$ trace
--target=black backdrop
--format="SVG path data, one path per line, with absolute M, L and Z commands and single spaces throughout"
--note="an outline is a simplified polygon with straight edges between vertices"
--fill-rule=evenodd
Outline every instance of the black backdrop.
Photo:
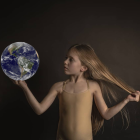
M 140 44 L 139 40 L 140 36 L 140 11 L 139 7 L 140 5 L 138 1 L 134 1 L 131 3 L 103 2 L 105 3 L 90 1 L 75 0 L 65 1 L 58 1 L 48 0 L 46 1 L 27 1 L 29 2 L 22 1 L 16 2 L 12 1 L 1 3 L 0 8 L 0 50 L 1 54 L 8 45 L 15 42 L 25 42 L 33 46 L 39 54 L 40 62 L 39 67 L 35 75 L 26 81 L 33 94 L 40 103 L 45 96 L 46 96 L 51 86 L 56 82 L 65 80 L 68 77 L 64 74 L 63 65 L 66 50 L 72 45 L 76 43 L 88 43 L 94 48 L 95 52 L 102 62 L 115 74 L 120 77 L 131 86 L 140 91 L 140 68 L 139 64 L 140 56 Z M 57 130 L 57 126 L 59 118 L 59 101 L 57 97 L 53 103 L 46 112 L 39 116 L 32 109 L 28 103 L 22 89 L 12 83 L 10 79 L 5 74 L 1 68 L 0 75 L 0 130 L 0 137 L 4 140 L 14 139 L 15 140 L 55 140 Z M 129 109 L 131 123 L 129 127 L 126 131 L 124 126 L 122 130 L 121 130 L 123 123 L 122 124 L 121 114 L 119 113 L 114 116 L 115 120 L 112 132 L 112 119 L 108 120 L 105 120 L 104 131 L 102 128 L 94 138 L 94 140 L 100 140 L 104 139 L 111 140 L 125 139 L 130 140 L 140 140 L 140 104 L 136 102 L 130 102 L 125 106 Z M 125 98 L 129 94 L 121 90 Z

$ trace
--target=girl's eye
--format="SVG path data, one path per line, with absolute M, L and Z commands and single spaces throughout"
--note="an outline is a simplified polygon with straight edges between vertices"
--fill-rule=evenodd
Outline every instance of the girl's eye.
M 67 59 L 67 57 L 64 58 Z M 69 60 L 72 61 L 72 59 Z

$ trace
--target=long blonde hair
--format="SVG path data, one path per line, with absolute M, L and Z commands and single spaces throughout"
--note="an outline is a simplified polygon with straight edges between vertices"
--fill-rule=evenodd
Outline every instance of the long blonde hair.
M 87 67 L 88 69 L 84 72 L 84 76 L 86 79 L 90 79 L 96 81 L 100 86 L 102 92 L 103 98 L 106 100 L 104 101 L 110 101 L 108 102 L 112 103 L 110 96 L 114 99 L 115 102 L 119 101 L 119 95 L 112 89 L 111 85 L 114 85 L 130 93 L 136 92 L 136 90 L 131 87 L 124 82 L 123 80 L 116 76 L 111 72 L 109 70 L 99 59 L 95 53 L 94 49 L 88 44 L 73 44 L 68 50 L 68 51 L 72 51 L 77 54 L 82 65 Z M 104 123 L 104 119 L 100 114 L 98 110 L 94 101 L 93 99 L 92 113 L 92 117 L 91 115 L 92 121 L 92 127 L 93 135 L 96 135 L 97 133 L 102 127 Z M 129 115 L 128 115 L 126 110 L 124 106 L 123 109 L 120 111 L 121 115 L 124 115 L 127 121 L 129 127 Z M 106 99 L 107 96 L 107 100 Z

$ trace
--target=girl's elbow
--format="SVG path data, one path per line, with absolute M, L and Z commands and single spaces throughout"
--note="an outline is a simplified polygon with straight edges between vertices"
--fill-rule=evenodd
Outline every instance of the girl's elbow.
M 37 113 L 37 115 L 41 115 L 43 113 Z
M 105 118 L 106 120 L 110 120 L 110 118 Z
M 108 113 L 109 107 L 105 112 L 103 116 L 105 120 L 110 120 L 111 117 L 110 116 L 109 111 Z
M 110 120 L 110 117 L 106 115 L 104 117 L 105 120 Z
M 44 112 L 39 111 L 41 112 L 38 112 L 35 114 L 40 115 Z
M 108 118 L 104 117 L 105 120 L 110 120 Z

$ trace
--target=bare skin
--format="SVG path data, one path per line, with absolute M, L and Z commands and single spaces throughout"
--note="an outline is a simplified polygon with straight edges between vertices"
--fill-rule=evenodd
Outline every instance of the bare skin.
M 64 65 L 69 69 L 65 70 L 64 70 L 66 75 L 69 75 L 70 77 L 68 81 L 67 79 L 67 83 L 65 87 L 65 91 L 75 94 L 78 93 L 85 91 L 87 88 L 86 80 L 83 75 L 84 72 L 88 69 L 86 66 L 82 66 L 80 61 L 79 59 L 74 53 L 70 52 L 67 55 L 65 62 L 64 60 Z M 129 101 L 134 101 L 138 102 L 139 101 L 140 93 L 139 91 L 127 96 L 123 101 L 116 105 L 110 108 L 108 108 L 102 96 L 101 90 L 100 87 L 97 82 L 93 81 L 94 80 L 89 80 L 89 89 L 92 96 L 90 97 L 94 98 L 96 105 L 100 113 L 104 119 L 108 120 L 118 113 Z M 26 82 L 24 81 L 16 81 L 11 79 L 13 82 L 15 84 L 22 88 L 24 92 L 29 103 L 35 112 L 36 114 L 40 115 L 46 111 L 51 105 L 57 96 L 57 95 L 62 93 L 62 89 L 63 83 L 65 81 L 58 82 L 54 84 L 53 84 L 48 93 L 43 100 L 39 103 L 33 95 L 29 88 L 28 87 Z
M 104 119 L 108 120 L 116 114 L 130 101 L 139 101 L 139 98 L 140 92 L 138 91 L 135 93 L 132 94 L 136 96 L 134 97 L 130 95 L 129 95 L 121 102 L 115 106 L 108 108 L 102 96 L 101 90 L 97 82 L 95 82 L 91 80 L 89 80 L 89 90 L 91 94 L 95 101 L 97 107 L 100 113 L 103 117 Z M 24 81 L 16 81 L 12 80 L 14 83 L 15 84 L 19 86 L 19 83 L 23 83 L 20 86 L 23 90 L 29 103 L 32 107 L 36 114 L 40 115 L 46 111 L 51 105 L 57 96 L 57 95 L 62 93 L 62 89 L 63 83 L 65 81 L 55 83 L 51 88 L 45 98 L 39 103 L 35 98 L 29 89 L 27 85 Z M 72 89 L 70 86 L 70 83 L 67 83 L 67 85 L 65 89 L 67 92 L 75 94 L 87 90 L 86 83 L 84 87 L 80 88 L 76 88 L 75 87 L 75 92 L 73 87 Z M 72 90 L 69 90 L 70 89 Z
M 57 96 L 57 95 L 62 93 L 62 89 L 63 83 L 65 81 L 58 82 L 54 84 L 53 84 L 48 93 L 43 100 L 39 103 L 33 95 L 29 88 L 28 87 L 26 82 L 24 81 L 16 81 L 11 79 L 14 84 L 17 85 L 22 88 L 30 105 L 31 105 L 33 109 L 36 113 L 36 114 L 40 115 L 46 111 L 51 105 Z M 71 88 L 71 84 L 70 86 L 68 85 L 72 83 L 68 83 L 67 84 L 67 85 L 65 89 L 68 92 L 72 93 L 71 91 L 73 89 L 75 95 L 75 93 L 77 93 L 87 90 L 87 85 L 86 81 L 82 82 L 81 82 L 83 86 L 84 83 L 84 86 L 76 88 L 76 85 L 75 88 L 76 89 L 75 92 L 73 88 L 72 88 Z M 96 87 L 92 84 L 94 84 L 96 83 L 91 80 L 88 80 L 89 86 L 89 90 L 93 98 L 93 94 L 94 94 Z M 79 82 L 78 85 L 80 84 Z M 70 91 L 69 89 L 70 89 L 71 89 Z
M 89 90 L 91 94 L 95 101 L 97 107 L 100 113 L 103 117 L 104 119 L 108 120 L 116 114 L 130 101 L 139 101 L 139 97 L 140 93 L 138 90 L 137 93 L 134 93 L 132 94 L 136 96 L 134 97 L 130 95 L 129 95 L 121 102 L 115 106 L 114 106 L 109 109 L 106 104 L 102 96 L 101 90 L 97 82 L 90 80 L 89 81 Z M 49 92 L 43 100 L 42 100 L 40 104 L 35 98 L 29 89 L 27 85 L 27 84 L 22 84 L 25 83 L 24 81 L 20 81 L 15 83 L 15 82 L 16 81 L 12 80 L 15 84 L 19 86 L 19 84 L 20 83 L 22 83 L 20 86 L 22 85 L 22 88 L 30 105 L 31 105 L 33 109 L 36 113 L 36 114 L 40 115 L 46 111 L 51 105 L 57 96 L 57 95 L 62 93 L 62 89 L 63 83 L 65 81 L 55 83 L 50 89 Z M 67 92 L 72 93 L 72 91 L 74 91 L 73 93 L 75 94 L 86 90 L 87 89 L 86 82 L 85 80 L 85 86 L 81 88 L 76 88 L 75 86 L 75 89 L 70 87 L 70 83 L 67 83 L 67 85 L 65 89 Z M 72 90 L 69 90 L 70 89 Z
M 42 107 L 41 111 L 41 114 L 45 112 L 50 106 L 53 102 L 57 96 L 58 94 L 62 94 L 62 90 L 63 84 L 64 81 L 60 81 L 62 82 L 58 82 L 54 85 L 56 86 L 52 86 L 55 88 L 51 88 L 49 92 L 45 98 L 44 98 L 40 104 L 41 104 L 41 109 Z M 93 84 L 94 84 L 96 83 L 91 80 L 89 80 L 89 90 L 92 96 L 92 99 L 96 88 Z M 85 85 L 82 89 L 80 88 L 78 89 L 77 87 L 76 92 L 73 93 L 74 94 L 82 92 L 86 90 L 87 90 L 87 85 L 85 80 Z M 65 89 L 67 92 L 72 93 L 70 90 L 67 90 L 65 87 Z M 67 83 L 67 88 L 69 89 L 70 87 L 69 88 L 69 83 Z

